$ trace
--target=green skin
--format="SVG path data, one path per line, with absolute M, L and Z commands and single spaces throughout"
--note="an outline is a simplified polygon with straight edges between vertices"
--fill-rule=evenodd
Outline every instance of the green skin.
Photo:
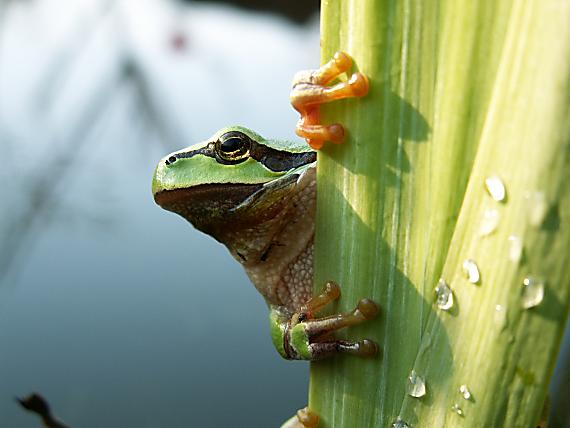
M 230 127 L 221 130 L 205 141 L 168 155 L 160 161 L 155 171 L 152 188 L 155 200 L 162 208 L 179 214 L 203 232 L 212 236 L 227 247 L 234 258 L 243 265 L 253 283 L 269 305 L 271 337 L 280 355 L 288 359 L 315 360 L 342 352 L 363 356 L 376 355 L 376 344 L 368 340 L 349 342 L 331 339 L 329 332 L 359 323 L 376 316 L 377 306 L 367 299 L 361 300 L 353 312 L 320 319 L 314 317 L 314 313 L 339 296 L 340 290 L 336 284 L 328 283 L 322 295 L 312 298 L 314 225 L 316 201 L 316 153 L 303 143 L 270 141 L 244 127 Z
M 200 230 L 212 236 L 225 245 L 237 261 L 241 263 L 257 288 L 269 304 L 271 336 L 277 350 L 284 358 L 310 360 L 322 357 L 310 349 L 310 340 L 302 322 L 291 325 L 291 317 L 312 295 L 312 250 L 314 231 L 316 153 L 303 143 L 266 140 L 247 128 L 236 126 L 222 129 L 205 141 L 168 155 L 161 159 L 154 173 L 152 189 L 156 202 L 165 209 L 179 214 Z

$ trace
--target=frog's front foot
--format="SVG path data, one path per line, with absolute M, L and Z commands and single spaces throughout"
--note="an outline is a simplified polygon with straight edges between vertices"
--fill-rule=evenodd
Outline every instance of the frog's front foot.
M 358 72 L 351 75 L 347 81 L 338 83 L 332 86 L 327 85 L 344 72 L 349 71 L 352 66 L 352 58 L 344 52 L 337 52 L 331 61 L 316 70 L 308 70 L 297 73 L 293 81 L 293 86 L 290 97 L 293 107 L 300 112 L 301 116 L 296 128 L 297 135 L 305 139 L 315 149 L 320 149 L 326 140 L 337 144 L 344 140 L 344 129 L 341 124 L 320 125 L 319 108 L 320 104 L 344 98 L 361 97 L 367 94 L 369 86 L 368 78 L 363 74 Z
M 334 331 L 342 328 L 359 324 L 367 320 L 373 319 L 379 312 L 378 307 L 374 302 L 368 299 L 362 299 L 353 311 L 343 314 L 336 314 L 322 318 L 316 318 L 314 314 L 331 302 L 340 297 L 340 287 L 335 282 L 328 282 L 323 293 L 311 299 L 289 318 L 276 309 L 273 318 L 273 335 L 274 343 L 283 357 L 290 359 L 317 360 L 341 353 L 347 353 L 363 357 L 375 356 L 379 350 L 376 342 L 366 339 L 355 342 L 334 339 L 330 336 Z

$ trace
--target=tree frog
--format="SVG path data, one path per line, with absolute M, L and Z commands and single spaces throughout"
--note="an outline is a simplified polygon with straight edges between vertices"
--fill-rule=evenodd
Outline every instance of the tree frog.
M 362 299 L 352 312 L 319 318 L 315 316 L 318 311 L 340 296 L 340 288 L 335 282 L 328 282 L 320 295 L 312 297 L 313 281 L 313 249 L 315 225 L 317 153 L 303 142 L 278 141 L 266 139 L 250 129 L 240 126 L 232 126 L 220 130 L 207 140 L 170 154 L 160 160 L 154 174 L 152 189 L 156 203 L 165 209 L 181 215 L 201 231 L 210 235 L 225 245 L 236 260 L 242 264 L 252 282 L 265 299 L 270 309 L 270 329 L 273 342 L 280 355 L 287 359 L 316 360 L 341 353 L 373 357 L 377 352 L 377 344 L 367 339 L 353 342 L 333 339 L 331 332 L 374 318 L 379 310 L 370 299 Z M 320 69 L 301 72 L 295 76 L 291 98 L 292 104 L 302 115 L 296 132 L 317 150 L 326 141 L 341 142 L 345 131 L 340 124 L 326 125 L 319 124 L 319 105 L 333 100 L 366 95 L 369 81 L 360 73 L 355 73 L 346 81 L 329 87 L 330 82 L 352 67 L 352 59 L 342 51 Z M 306 419 L 303 426 L 316 426 L 308 412 L 298 420 Z

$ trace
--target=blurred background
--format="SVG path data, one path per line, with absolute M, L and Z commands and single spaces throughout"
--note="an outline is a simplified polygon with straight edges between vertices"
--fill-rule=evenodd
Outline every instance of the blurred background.
M 292 139 L 297 116 L 287 101 L 294 72 L 319 65 L 318 1 L 286 1 L 64 0 L 2 0 L 0 8 L 0 189 L 0 427 L 38 427 L 40 422 L 17 406 L 13 398 L 37 391 L 44 395 L 58 414 L 73 427 L 275 427 L 307 403 L 308 364 L 281 360 L 270 342 L 266 306 L 241 268 L 216 241 L 194 230 L 182 219 L 155 206 L 150 190 L 153 169 L 162 155 L 206 138 L 225 125 L 243 124 L 270 138 Z M 570 376 L 561 363 L 552 388 L 567 384 Z

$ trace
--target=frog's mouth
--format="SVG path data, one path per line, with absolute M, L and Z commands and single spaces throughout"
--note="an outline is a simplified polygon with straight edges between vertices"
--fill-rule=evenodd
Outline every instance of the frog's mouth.
M 225 215 L 248 198 L 263 188 L 263 184 L 233 184 L 225 183 L 223 184 L 205 184 L 196 186 L 186 189 L 180 189 L 164 190 L 157 192 L 154 196 L 155 202 L 164 209 L 178 214 L 185 218 L 201 230 L 205 229 L 207 225 L 224 219 Z
M 263 187 L 263 184 L 226 184 L 204 184 L 185 189 L 162 190 L 154 195 L 155 202 L 163 208 L 172 211 L 177 212 L 176 207 L 184 207 L 185 212 L 189 206 L 201 207 L 201 210 L 226 211 L 236 207 L 242 202 Z

